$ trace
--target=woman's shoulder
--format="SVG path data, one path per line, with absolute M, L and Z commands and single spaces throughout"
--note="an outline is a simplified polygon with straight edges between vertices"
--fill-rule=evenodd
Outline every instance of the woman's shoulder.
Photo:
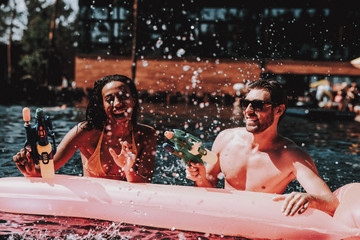
M 84 123 L 78 123 L 68 132 L 66 134 L 62 140 L 61 143 L 66 145 L 64 146 L 72 145 L 74 148 L 75 146 L 78 148 L 91 146 L 96 144 L 97 143 L 102 132 L 102 131 L 94 129 L 90 130 L 86 130 Z
M 87 122 L 80 122 L 72 128 L 69 133 L 76 136 L 81 139 L 84 138 L 90 139 L 94 138 L 98 138 L 102 132 L 101 130 L 95 129 L 94 128 L 90 129 L 88 127 Z
M 145 124 L 139 123 L 136 125 L 136 129 L 140 132 L 146 134 L 156 134 L 156 132 L 155 128 L 154 128 L 151 126 Z
M 139 141 L 145 144 L 150 144 L 151 146 L 156 144 L 157 138 L 156 130 L 152 127 L 148 125 L 142 124 L 137 124 L 135 128 L 135 138 Z

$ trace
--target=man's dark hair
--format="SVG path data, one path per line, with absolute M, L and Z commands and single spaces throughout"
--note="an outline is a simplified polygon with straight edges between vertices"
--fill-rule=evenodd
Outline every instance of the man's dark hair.
M 94 129 L 102 130 L 106 122 L 107 116 L 104 107 L 102 94 L 102 90 L 105 85 L 113 81 L 118 81 L 123 83 L 129 87 L 131 95 L 135 103 L 133 110 L 132 117 L 131 121 L 134 126 L 137 124 L 137 118 L 139 107 L 138 93 L 134 82 L 129 78 L 125 76 L 121 75 L 108 75 L 95 82 L 89 101 L 86 111 L 86 123 L 87 121 L 86 129 L 90 130 L 96 128 Z
M 256 89 L 266 89 L 270 94 L 272 104 L 273 102 L 275 105 L 279 105 L 284 104 L 286 108 L 288 104 L 287 94 L 285 89 L 284 86 L 275 80 L 269 79 L 261 79 L 249 83 L 247 88 L 249 89 L 247 90 Z
M 275 80 L 269 79 L 261 79 L 252 82 L 248 84 L 248 90 L 255 89 L 266 89 L 270 94 L 271 101 L 273 104 L 272 108 L 279 105 L 284 104 L 285 108 L 284 113 L 280 116 L 279 120 L 280 122 L 283 118 L 285 114 L 288 104 L 287 94 L 285 89 L 284 86 Z

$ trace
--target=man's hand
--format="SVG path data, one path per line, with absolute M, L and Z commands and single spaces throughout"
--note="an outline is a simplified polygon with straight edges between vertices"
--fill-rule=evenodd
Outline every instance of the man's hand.
M 281 211 L 287 216 L 294 216 L 297 212 L 300 214 L 306 211 L 311 205 L 313 198 L 310 194 L 307 193 L 293 192 L 289 194 L 284 194 L 273 198 L 273 201 L 279 201 L 284 200 L 283 205 Z
M 186 178 L 196 182 L 197 181 L 202 179 L 206 179 L 206 170 L 205 166 L 201 163 L 196 163 L 190 162 L 190 165 L 186 165 Z

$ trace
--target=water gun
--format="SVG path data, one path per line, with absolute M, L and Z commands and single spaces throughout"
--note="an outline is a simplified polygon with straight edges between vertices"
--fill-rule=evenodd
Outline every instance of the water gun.
M 205 162 L 210 164 L 214 164 L 218 161 L 217 155 L 209 150 L 202 146 L 202 142 L 197 138 L 190 134 L 178 129 L 174 129 L 173 131 L 165 131 L 164 136 L 172 142 L 176 146 L 173 146 L 167 143 L 163 143 L 163 148 L 175 155 L 181 157 L 186 164 L 190 165 L 190 162 L 197 163 L 201 163 Z
M 36 119 L 34 127 L 32 127 L 30 122 L 31 118 L 30 109 L 26 107 L 23 110 L 23 119 L 25 122 L 24 126 L 26 133 L 26 140 L 24 146 L 25 152 L 27 146 L 31 146 L 31 155 L 33 159 L 35 164 L 40 164 L 41 177 L 46 178 L 50 178 L 54 177 L 55 173 L 53 158 L 56 152 L 55 135 L 50 131 L 53 127 L 50 118 L 44 114 L 44 111 L 40 108 L 36 109 L 35 119 Z M 52 140 L 53 145 L 48 141 L 49 136 Z

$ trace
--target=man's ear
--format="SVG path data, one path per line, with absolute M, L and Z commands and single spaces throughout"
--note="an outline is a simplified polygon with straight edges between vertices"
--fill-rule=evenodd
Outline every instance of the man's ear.
M 280 104 L 278 107 L 277 113 L 280 115 L 282 115 L 285 111 L 285 104 Z

